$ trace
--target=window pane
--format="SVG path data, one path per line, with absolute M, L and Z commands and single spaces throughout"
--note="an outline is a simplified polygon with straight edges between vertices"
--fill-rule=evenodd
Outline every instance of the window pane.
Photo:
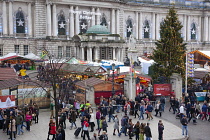
M 63 50 L 62 46 L 58 46 L 58 58 L 62 58 L 63 52 L 62 54 Z
M 58 19 L 58 35 L 66 35 L 66 23 L 64 15 L 60 15 Z
M 70 54 L 71 50 L 70 52 L 71 47 L 70 46 L 66 46 L 66 57 L 70 57 Z
M 0 56 L 3 56 L 3 45 L 0 45 Z
M 15 45 L 14 47 L 15 53 L 19 53 L 19 45 Z
M 24 55 L 27 55 L 28 53 L 28 45 L 24 45 Z
M 19 10 L 16 15 L 16 33 L 25 33 L 25 24 L 24 15 L 21 8 L 17 9 Z

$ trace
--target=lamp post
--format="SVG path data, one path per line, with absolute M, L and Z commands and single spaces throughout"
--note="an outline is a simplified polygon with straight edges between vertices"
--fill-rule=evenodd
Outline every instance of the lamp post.
M 115 94 L 114 83 L 115 73 L 114 75 L 115 68 L 115 64 L 113 62 L 112 67 L 112 98 Z M 107 69 L 108 76 L 110 76 L 110 69 Z M 119 73 L 119 68 L 117 68 L 117 76 Z

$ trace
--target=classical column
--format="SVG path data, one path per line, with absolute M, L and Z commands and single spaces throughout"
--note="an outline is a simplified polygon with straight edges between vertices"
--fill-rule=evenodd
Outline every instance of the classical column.
M 13 4 L 10 0 L 9 3 L 9 35 L 13 35 L 13 15 L 12 4 Z
M 186 15 L 182 15 L 184 16 L 183 19 L 183 35 L 184 41 L 188 40 L 185 38 L 187 38 L 186 34 L 187 22 L 187 16 Z
M 114 34 L 115 34 L 115 9 L 111 9 L 111 33 Z
M 76 15 L 75 26 L 76 26 L 75 31 L 76 34 L 79 34 L 80 27 L 79 26 L 79 13 L 77 12 L 78 10 L 78 6 L 76 6 L 75 11 L 76 11 Z
M 152 40 L 155 40 L 155 13 L 152 13 Z
M 81 47 L 81 60 L 84 61 L 84 47 Z
M 2 13 L 3 17 L 3 35 L 7 35 L 8 33 L 8 32 L 7 28 L 8 30 L 7 25 L 7 16 L 6 3 L 7 2 L 3 1 L 2 9 L 3 11 L 3 15 Z
M 92 47 L 89 47 L 89 61 L 93 62 L 92 61 Z
M 92 13 L 91 26 L 95 25 L 95 8 L 93 6 L 91 11 Z
M 70 25 L 70 37 L 73 37 L 74 35 L 74 13 L 73 15 L 74 7 L 72 6 L 70 6 L 70 20 L 69 25 L 70 23 L 69 27 Z
M 157 41 L 160 37 L 160 32 L 159 34 L 160 28 L 159 15 L 160 14 L 156 14 L 156 39 Z
M 138 38 L 139 40 L 138 33 L 139 35 L 139 31 L 138 27 L 139 23 L 137 22 L 139 22 L 138 15 L 140 13 L 136 12 L 135 13 L 135 18 L 136 22 L 135 26 L 136 24 L 135 32 L 136 36 L 135 34 L 137 40 Z
M 142 22 L 143 24 L 142 17 L 142 12 L 140 12 L 139 17 L 139 33 L 138 31 L 139 35 L 139 39 L 142 39 Z
M 47 36 L 51 36 L 52 35 L 51 30 L 51 5 L 49 2 L 47 5 Z
M 123 48 L 120 48 L 120 57 L 119 55 L 120 59 L 120 62 L 123 62 Z
M 116 60 L 115 48 L 113 46 L 113 60 Z
M 188 16 L 187 25 L 187 33 L 186 31 L 187 35 L 187 41 L 190 41 L 191 39 L 191 20 L 190 16 Z
M 28 3 L 28 34 L 31 38 L 32 34 L 32 23 L 31 10 L 31 3 Z
M 118 8 L 116 11 L 116 34 L 120 34 L 119 27 L 120 26 L 119 21 L 119 14 L 120 10 Z
M 209 16 L 205 15 L 204 20 L 204 38 L 203 36 L 204 40 L 202 41 L 208 41 L 208 17 Z
M 199 26 L 198 24 L 198 29 L 196 33 L 198 37 L 197 41 L 198 39 L 198 41 L 202 41 L 201 36 L 202 38 L 201 34 L 203 33 L 202 30 L 201 26 L 202 22 L 202 19 L 200 15 L 198 18 L 198 22 Z
M 95 59 L 96 63 L 98 59 L 98 53 L 99 47 L 95 47 Z
M 97 8 L 96 13 L 96 25 L 99 25 L 100 23 L 100 10 L 101 9 Z
M 56 14 L 57 16 L 56 9 L 56 4 L 53 4 L 53 36 L 57 36 L 58 29 L 57 22 L 57 17 Z
M 209 42 L 210 40 L 210 26 L 209 25 L 210 21 L 210 17 L 208 17 L 208 25 L 207 23 L 208 27 L 208 31 L 207 29 L 208 35 L 207 41 Z

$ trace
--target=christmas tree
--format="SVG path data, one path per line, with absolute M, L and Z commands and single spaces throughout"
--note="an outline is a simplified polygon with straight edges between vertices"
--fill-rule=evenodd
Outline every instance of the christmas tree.
M 182 26 L 180 20 L 179 22 L 178 16 L 174 8 L 170 8 L 168 14 L 161 24 L 160 27 L 160 40 L 157 40 L 156 45 L 156 50 L 155 48 L 151 58 L 155 61 L 155 63 L 152 67 L 154 72 L 152 76 L 155 80 L 159 77 L 164 77 L 169 78 L 172 74 L 173 73 L 178 73 L 182 75 L 180 76 L 184 76 L 185 72 L 185 48 L 186 44 L 184 42 L 183 44 L 183 39 L 181 36 L 181 30 L 183 26 Z

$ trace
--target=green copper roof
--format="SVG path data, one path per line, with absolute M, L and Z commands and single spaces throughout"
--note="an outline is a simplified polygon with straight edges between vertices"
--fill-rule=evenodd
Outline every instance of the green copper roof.
M 91 33 L 100 34 L 111 34 L 107 28 L 107 27 L 100 25 L 95 25 L 91 27 L 87 30 L 86 34 L 87 33 Z

